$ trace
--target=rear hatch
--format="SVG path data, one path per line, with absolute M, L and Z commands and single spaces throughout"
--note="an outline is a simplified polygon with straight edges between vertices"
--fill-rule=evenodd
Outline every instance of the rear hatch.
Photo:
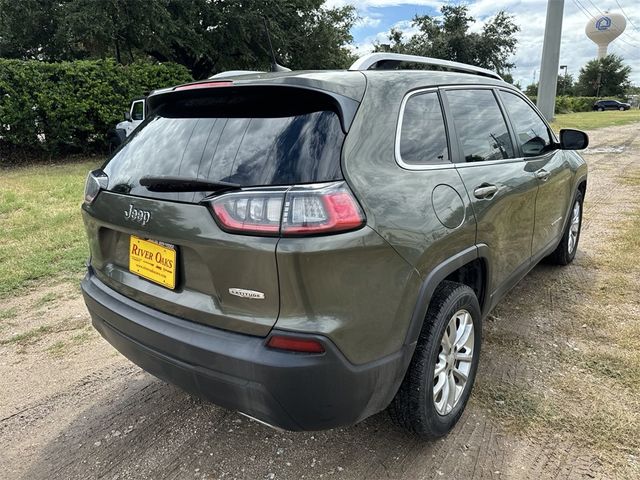
M 152 99 L 153 109 L 147 119 L 115 154 L 88 179 L 87 192 L 92 181 L 101 187 L 95 197 L 88 194 L 83 207 L 90 247 L 92 269 L 103 282 L 127 297 L 163 312 L 204 324 L 254 335 L 266 335 L 277 319 L 279 308 L 278 274 L 275 254 L 279 232 L 257 235 L 223 230 L 214 218 L 211 200 L 224 194 L 216 185 L 230 184 L 233 190 L 243 192 L 258 189 L 276 194 L 296 185 L 342 180 L 340 157 L 349 119 L 345 111 L 355 112 L 357 102 L 338 95 L 297 87 L 273 86 L 226 86 L 222 88 L 190 88 L 162 94 L 160 98 Z M 264 204 L 242 205 L 242 199 L 234 201 L 234 208 L 263 208 L 265 218 L 271 214 L 268 197 Z M 148 178 L 182 182 L 166 188 L 149 187 Z M 190 188 L 184 179 L 194 179 L 196 187 Z M 202 182 L 217 184 L 203 187 Z

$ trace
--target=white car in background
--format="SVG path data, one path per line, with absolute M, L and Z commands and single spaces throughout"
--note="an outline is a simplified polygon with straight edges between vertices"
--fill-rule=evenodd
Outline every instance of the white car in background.
M 110 153 L 117 149 L 132 132 L 143 122 L 146 117 L 146 97 L 139 97 L 132 100 L 129 111 L 125 112 L 124 115 L 125 120 L 117 124 L 114 130 L 110 132 L 108 141 L 109 151 Z
M 124 141 L 144 120 L 148 113 L 146 107 L 146 97 L 139 97 L 132 100 L 129 111 L 124 113 L 125 120 L 117 124 L 114 130 L 110 131 L 108 139 L 109 153 L 115 151 Z M 256 74 L 265 72 L 246 70 L 233 70 L 231 71 L 225 71 L 209 77 L 209 79 L 216 79 L 246 75 Z

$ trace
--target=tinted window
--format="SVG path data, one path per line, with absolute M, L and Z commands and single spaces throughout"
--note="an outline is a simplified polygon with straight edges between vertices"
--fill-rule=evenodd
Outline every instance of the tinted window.
M 548 150 L 551 144 L 551 140 L 547 126 L 538 115 L 533 108 L 517 95 L 507 92 L 501 91 L 500 94 L 503 102 L 515 129 L 516 136 L 523 151 L 525 157 L 537 156 Z
M 446 93 L 456 127 L 457 134 L 461 143 L 465 160 L 469 162 L 497 160 L 514 158 L 514 150 L 505 121 L 491 90 L 451 90 Z
M 402 120 L 400 143 L 400 155 L 403 162 L 416 165 L 425 164 L 447 162 L 449 158 L 444 120 L 437 92 L 429 92 L 411 96 L 406 103 Z
M 132 112 L 131 116 L 132 120 L 140 121 L 144 119 L 144 103 L 141 101 L 133 103 Z
M 204 194 L 151 192 L 138 184 L 142 176 L 176 176 L 237 183 L 243 186 L 293 184 L 337 180 L 342 178 L 340 164 L 341 149 L 344 138 L 338 115 L 330 111 L 320 111 L 290 116 L 253 118 L 224 116 L 214 117 L 174 117 L 161 110 L 147 119 L 122 148 L 103 168 L 109 177 L 109 189 L 117 192 L 187 201 L 198 201 Z

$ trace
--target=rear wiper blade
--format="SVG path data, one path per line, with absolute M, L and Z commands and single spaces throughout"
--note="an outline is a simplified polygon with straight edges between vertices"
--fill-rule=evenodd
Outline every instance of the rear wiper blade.
M 225 182 L 214 182 L 192 178 L 169 176 L 145 176 L 140 179 L 139 183 L 150 191 L 159 192 L 217 192 L 229 190 L 236 190 L 242 187 L 237 184 Z

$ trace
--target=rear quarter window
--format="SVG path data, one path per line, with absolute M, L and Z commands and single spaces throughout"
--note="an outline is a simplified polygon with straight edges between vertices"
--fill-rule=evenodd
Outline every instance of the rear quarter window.
M 401 118 L 398 153 L 400 163 L 409 166 L 417 166 L 450 162 L 445 124 L 439 97 L 437 92 L 421 92 L 412 95 L 406 100 Z

